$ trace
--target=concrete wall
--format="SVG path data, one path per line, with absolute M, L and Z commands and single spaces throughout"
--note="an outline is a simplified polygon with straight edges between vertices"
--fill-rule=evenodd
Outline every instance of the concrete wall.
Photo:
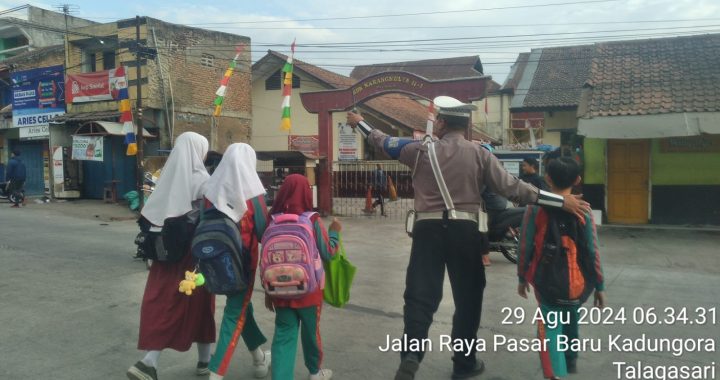
M 472 117 L 472 122 L 475 127 L 495 139 L 500 140 L 504 140 L 507 135 L 507 131 L 510 126 L 510 114 L 509 107 L 510 97 L 506 94 L 492 94 L 487 97 L 487 104 L 488 112 L 486 118 L 485 109 L 485 99 L 473 103 L 478 107 L 478 110 L 473 112 Z
M 661 139 L 652 139 L 651 143 L 650 166 L 652 185 L 720 185 L 720 153 L 716 152 L 698 153 L 662 153 L 660 147 Z M 586 138 L 584 142 L 584 184 L 605 184 L 606 158 L 606 144 L 607 140 Z
M 300 79 L 300 88 L 294 88 L 291 96 L 292 128 L 290 133 L 280 130 L 282 94 L 282 90 L 265 90 L 265 80 L 276 71 L 274 69 L 268 76 L 257 79 L 252 85 L 253 109 L 253 115 L 251 144 L 256 151 L 281 151 L 288 150 L 288 135 L 318 135 L 318 118 L 316 114 L 308 113 L 301 104 L 300 93 L 326 90 L 329 89 L 303 73 L 296 71 L 295 73 Z M 339 131 L 337 127 L 338 123 L 345 124 L 345 112 L 333 113 L 333 137 L 334 157 L 337 161 L 338 153 L 338 141 Z M 357 139 L 358 152 L 358 158 L 363 159 L 363 144 L 359 133 Z
M 583 145 L 584 151 L 584 178 L 583 182 L 586 184 L 605 184 L 606 172 L 606 140 L 602 139 L 592 139 L 586 138 Z
M 653 185 L 720 185 L 720 153 L 716 152 L 700 153 L 662 153 L 660 148 L 661 142 L 659 139 L 653 139 L 651 145 L 651 180 Z
M 93 21 L 76 17 L 70 15 L 66 17 L 63 13 L 56 12 L 32 6 L 28 6 L 28 21 L 31 22 L 40 23 L 46 26 L 54 28 L 65 29 L 67 19 L 67 27 L 70 29 L 92 25 L 97 23 Z
M 571 110 L 567 111 L 561 111 L 545 112 L 545 124 L 543 134 L 542 143 L 557 146 L 561 146 L 561 133 L 564 132 L 577 131 L 578 121 L 576 114 L 576 110 Z
M 72 16 L 65 16 L 64 14 L 36 7 L 28 6 L 25 19 L 11 17 L 4 20 L 0 20 L 0 28 L 7 29 L 16 28 L 15 35 L 23 35 L 28 38 L 28 46 L 36 48 L 62 44 L 64 40 L 64 30 L 77 28 L 95 24 L 95 22 Z M 47 28 L 57 29 L 56 31 L 50 30 L 43 30 L 32 27 L 35 25 L 40 25 Z M 14 33 L 9 31 L 2 34 L 7 38 Z
M 66 49 L 66 74 L 78 74 L 83 72 L 83 51 L 97 52 L 93 49 L 86 49 L 81 45 L 93 39 L 86 36 L 69 34 Z M 135 30 L 128 28 L 119 29 L 117 23 L 106 23 L 78 29 L 76 30 L 84 34 L 96 36 L 108 40 L 107 44 L 111 45 L 111 39 L 126 40 L 135 38 Z M 128 92 L 133 104 L 137 96 L 135 84 L 136 73 L 135 56 L 125 48 L 114 46 L 116 67 L 120 65 L 126 66 L 126 74 L 130 84 Z M 67 113 L 118 111 L 118 101 L 102 101 L 98 102 L 67 104 Z M 101 71 L 105 69 L 101 54 L 96 55 L 96 70 Z M 149 87 L 144 84 L 142 90 L 145 99 Z M 143 66 L 143 82 L 147 77 L 147 71 Z

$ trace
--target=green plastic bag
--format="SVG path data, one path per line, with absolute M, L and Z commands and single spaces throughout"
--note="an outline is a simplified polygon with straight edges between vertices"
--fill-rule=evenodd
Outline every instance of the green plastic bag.
M 135 211 L 139 209 L 140 203 L 139 196 L 137 191 L 130 191 L 124 195 L 125 198 L 128 202 L 128 206 L 130 210 Z
M 350 290 L 356 271 L 356 267 L 347 259 L 341 236 L 339 238 L 339 250 L 332 260 L 323 263 L 325 271 L 325 287 L 323 292 L 324 300 L 329 304 L 336 307 L 343 307 L 349 301 L 350 295 Z

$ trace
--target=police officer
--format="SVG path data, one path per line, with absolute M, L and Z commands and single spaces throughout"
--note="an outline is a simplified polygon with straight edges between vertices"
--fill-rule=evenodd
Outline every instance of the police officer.
M 425 339 L 442 297 L 445 268 L 447 268 L 456 309 L 453 317 L 452 338 L 475 342 L 480 321 L 484 288 L 486 281 L 480 251 L 488 238 L 478 230 L 482 223 L 482 192 L 487 188 L 513 201 L 559 207 L 578 215 L 589 208 L 587 203 L 574 197 L 564 197 L 543 191 L 510 175 L 493 155 L 479 145 L 465 139 L 464 134 L 468 127 L 471 113 L 476 107 L 445 95 L 434 99 L 437 110 L 435 133 L 440 139 L 433 144 L 439 168 L 455 208 L 453 212 L 448 211 L 431 165 L 429 145 L 415 140 L 391 137 L 367 124 L 359 113 L 347 112 L 347 123 L 360 131 L 370 143 L 411 168 L 415 196 L 414 203 L 417 216 L 414 226 L 410 261 L 407 269 L 404 299 L 404 333 L 410 348 L 413 342 L 421 342 Z M 477 359 L 474 344 L 469 352 L 454 352 L 452 380 L 470 378 L 480 374 L 484 369 L 484 361 Z M 395 380 L 412 380 L 425 352 L 406 350 L 401 353 L 401 362 Z

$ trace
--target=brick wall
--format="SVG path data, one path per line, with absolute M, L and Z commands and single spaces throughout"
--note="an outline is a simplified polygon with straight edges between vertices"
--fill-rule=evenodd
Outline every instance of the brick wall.
M 188 27 L 169 23 L 148 17 L 141 27 L 140 37 L 144 44 L 157 49 L 159 59 L 145 58 L 142 63 L 142 78 L 148 82 L 142 86 L 144 108 L 162 111 L 175 105 L 175 137 L 185 131 L 195 131 L 210 138 L 210 125 L 216 91 L 227 67 L 235 54 L 235 46 L 242 44 L 247 46 L 240 59 L 229 85 L 221 117 L 218 121 L 217 149 L 224 151 L 225 147 L 233 142 L 248 141 L 252 116 L 250 58 L 250 38 L 231 34 Z M 120 42 L 135 39 L 135 20 L 123 20 L 118 22 L 82 28 L 82 32 L 94 35 L 116 35 Z M 136 96 L 134 81 L 136 73 L 134 56 L 125 49 L 119 49 L 117 61 L 126 67 L 128 78 L 131 82 L 129 93 L 134 108 Z M 117 109 L 117 102 L 97 102 L 70 106 L 68 112 L 87 112 Z M 80 49 L 72 44 L 69 54 L 70 66 L 74 72 L 79 72 L 82 54 Z M 162 139 L 160 148 L 168 148 L 166 139 Z M 160 136 L 169 135 L 164 130 Z M 165 129 L 164 123 L 157 126 Z M 103 66 L 98 63 L 98 71 Z
M 63 49 L 56 49 L 58 50 L 53 50 L 46 53 L 40 53 L 37 55 L 32 55 L 24 59 L 12 62 L 14 67 L 13 71 L 22 71 L 31 69 L 48 67 L 58 65 L 63 65 L 65 58 Z
M 227 147 L 232 143 L 243 142 L 248 143 L 251 121 L 248 119 L 220 116 L 217 120 L 217 151 L 224 152 Z M 176 137 L 185 132 L 191 131 L 201 134 L 209 139 L 211 132 L 211 117 L 207 115 L 202 115 L 190 113 L 177 113 L 176 116 L 174 136 Z
M 230 34 L 180 26 L 148 18 L 148 44 L 158 49 L 158 60 L 148 62 L 146 67 L 149 74 L 149 87 L 148 102 L 162 108 L 165 100 L 170 103 L 170 84 L 177 116 L 175 123 L 175 137 L 188 129 L 210 137 L 210 116 L 214 109 L 213 101 L 221 79 L 235 54 L 235 46 L 242 44 L 248 46 L 241 56 L 228 88 L 223 106 L 222 116 L 218 120 L 217 149 L 224 151 L 227 145 L 234 142 L 249 141 L 252 110 L 249 38 Z

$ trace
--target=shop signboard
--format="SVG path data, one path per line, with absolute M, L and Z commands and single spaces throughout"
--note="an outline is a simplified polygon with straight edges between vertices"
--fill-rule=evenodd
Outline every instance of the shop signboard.
M 30 140 L 49 139 L 49 126 L 43 125 L 44 126 L 23 127 L 19 129 L 19 140 Z
M 72 160 L 79 160 L 98 161 L 102 162 L 104 158 L 103 153 L 103 136 L 81 136 L 73 135 L 72 152 Z
M 314 156 L 319 156 L 319 139 L 318 135 L 288 135 L 288 150 L 294 151 L 298 151 Z
M 67 96 L 66 100 L 68 104 L 99 101 L 118 100 L 120 88 L 127 88 L 127 82 L 124 67 L 118 67 L 120 68 L 96 72 L 76 74 L 67 74 L 66 89 Z
M 48 127 L 50 122 L 54 117 L 65 113 L 64 70 L 62 65 L 15 72 L 11 75 L 12 85 L 12 103 L 13 127 Z
M 55 186 L 56 192 L 64 191 L 63 186 L 65 180 L 64 175 L 63 150 L 61 146 L 55 146 L 52 148 L 53 166 L 53 183 Z

